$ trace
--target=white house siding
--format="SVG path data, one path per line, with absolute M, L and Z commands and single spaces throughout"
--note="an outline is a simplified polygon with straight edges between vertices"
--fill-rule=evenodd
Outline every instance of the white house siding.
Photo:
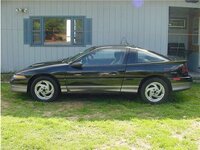
M 198 43 L 200 45 L 200 34 L 199 34 L 199 36 L 198 36 Z M 199 33 L 200 33 L 200 17 L 199 17 Z M 199 58 L 200 58 L 200 46 L 199 46 Z M 199 59 L 199 67 L 200 67 L 200 59 Z M 200 68 L 199 69 L 200 69 Z
M 74 1 L 64 0 L 60 1 L 46 0 L 41 1 L 33 0 L 21 0 L 23 1 L 15 0 L 2 0 L 2 27 L 1 31 L 2 35 L 1 43 L 2 57 L 2 72 L 16 71 L 36 62 L 54 60 L 67 57 L 75 54 L 91 46 L 90 44 L 85 47 L 32 47 L 28 45 L 24 45 L 23 34 L 23 19 L 32 16 L 85 16 L 88 18 L 92 18 L 92 45 L 120 44 L 122 38 L 125 37 L 129 43 L 158 52 L 163 54 L 167 54 L 168 34 L 168 22 L 169 6 L 192 7 L 200 8 L 200 3 L 187 3 L 183 0 L 175 1 L 169 1 L 165 0 L 159 1 L 145 1 L 143 6 L 139 8 L 134 7 L 132 1 L 128 0 L 121 1 L 117 0 L 107 1 L 94 0 Z M 20 14 L 16 12 L 16 8 L 28 8 L 28 14 Z

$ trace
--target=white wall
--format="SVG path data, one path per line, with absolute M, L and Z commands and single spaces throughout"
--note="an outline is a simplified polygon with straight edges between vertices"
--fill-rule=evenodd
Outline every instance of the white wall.
M 28 45 L 24 45 L 23 40 L 23 19 L 32 16 L 69 16 L 73 15 L 77 16 L 82 15 L 92 19 L 93 23 L 93 31 L 92 35 L 93 39 L 93 45 L 120 44 L 122 37 L 126 37 L 129 43 L 158 52 L 163 54 L 167 54 L 168 32 L 168 20 L 169 6 L 200 7 L 199 3 L 192 4 L 190 3 L 186 3 L 182 0 L 177 1 L 145 1 L 143 6 L 139 8 L 135 8 L 131 0 L 117 1 L 85 1 L 70 1 L 66 0 L 58 1 L 50 1 L 46 0 L 42 1 L 24 0 L 20 1 L 8 0 L 3 0 L 2 5 L 2 49 L 2 72 L 16 71 L 36 62 L 60 59 L 73 55 L 91 46 L 83 47 L 31 47 Z M 28 14 L 19 14 L 14 10 L 17 8 L 28 8 Z
M 198 40 L 199 48 L 199 66 L 197 67 L 200 67 L 200 16 L 199 18 L 199 34 L 198 38 L 199 42 Z

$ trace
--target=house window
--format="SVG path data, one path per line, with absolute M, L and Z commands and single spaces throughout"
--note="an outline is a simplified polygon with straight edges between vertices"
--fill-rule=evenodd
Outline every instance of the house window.
M 91 44 L 91 27 L 92 27 L 90 18 L 80 17 L 32 17 L 24 20 L 24 43 L 27 44 L 31 45 L 52 46 L 81 46 L 89 44 Z
M 70 19 L 60 18 L 45 18 L 44 22 L 45 26 L 45 39 L 44 44 L 48 44 L 52 45 L 57 44 L 62 44 L 71 45 L 71 21 Z

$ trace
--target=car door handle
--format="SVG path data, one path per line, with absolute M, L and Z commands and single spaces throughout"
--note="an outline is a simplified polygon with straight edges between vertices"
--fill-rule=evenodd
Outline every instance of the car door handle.
M 118 73 L 124 73 L 126 71 L 122 70 L 118 70 Z

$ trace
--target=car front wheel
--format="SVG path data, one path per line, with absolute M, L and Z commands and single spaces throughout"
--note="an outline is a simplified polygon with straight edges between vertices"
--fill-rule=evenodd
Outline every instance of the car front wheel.
M 58 85 L 55 80 L 49 77 L 38 77 L 40 78 L 36 78 L 33 82 L 31 86 L 31 95 L 37 100 L 45 102 L 53 101 L 54 100 L 58 97 L 59 93 L 59 89 Z
M 167 100 L 169 96 L 169 91 L 170 93 L 168 85 L 167 86 L 166 82 L 159 78 L 152 78 L 147 80 L 142 84 L 140 91 L 140 94 L 143 101 L 151 103 L 161 103 Z

